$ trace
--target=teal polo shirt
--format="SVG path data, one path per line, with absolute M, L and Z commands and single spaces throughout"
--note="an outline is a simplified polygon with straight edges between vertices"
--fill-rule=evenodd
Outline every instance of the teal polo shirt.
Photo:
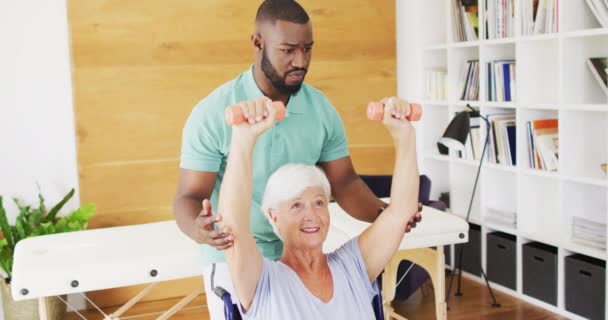
M 347 141 L 342 120 L 328 99 L 318 90 L 304 83 L 299 92 L 291 96 L 286 107 L 286 117 L 260 136 L 255 146 L 253 156 L 253 191 L 250 215 L 250 229 L 263 256 L 272 260 L 278 259 L 282 253 L 282 243 L 276 235 L 260 208 L 267 181 L 271 174 L 286 163 L 300 163 L 312 165 L 322 162 L 328 162 L 348 156 Z M 184 169 L 219 173 L 210 200 L 214 209 L 218 208 L 218 197 L 229 154 L 231 138 L 231 127 L 225 124 L 224 113 L 226 108 L 242 101 L 255 99 L 264 96 L 254 80 L 252 67 L 235 79 L 220 86 L 195 106 L 186 122 L 183 132 L 180 167 Z M 224 253 L 208 245 L 201 245 L 204 264 L 225 261 Z

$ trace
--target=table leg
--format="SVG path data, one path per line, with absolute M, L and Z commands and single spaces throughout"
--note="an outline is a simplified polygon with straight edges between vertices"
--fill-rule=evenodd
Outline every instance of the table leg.
M 447 305 L 445 301 L 445 261 L 444 250 L 443 246 L 438 246 L 436 252 L 436 270 L 432 273 L 428 270 L 432 280 L 434 287 L 435 296 L 436 318 L 439 320 L 447 320 Z
M 47 306 L 45 297 L 40 297 L 42 298 L 38 298 L 39 316 L 40 320 L 48 320 L 47 311 Z
M 394 299 L 395 293 L 396 279 L 396 275 L 399 263 L 394 257 L 389 264 L 385 268 L 382 277 L 382 294 L 383 304 L 384 308 L 385 320 L 391 320 L 391 314 L 395 312 L 391 305 L 391 301 Z
M 395 295 L 397 271 L 399 264 L 402 260 L 408 260 L 413 262 L 426 270 L 429 274 L 434 285 L 436 313 L 437 319 L 442 320 L 447 319 L 447 311 L 445 301 L 445 264 L 443 251 L 443 247 L 439 246 L 436 250 L 426 248 L 398 251 L 385 269 L 382 280 L 383 286 L 382 294 L 384 301 L 386 320 L 388 320 L 393 317 L 403 319 L 403 317 L 397 316 L 390 304 Z

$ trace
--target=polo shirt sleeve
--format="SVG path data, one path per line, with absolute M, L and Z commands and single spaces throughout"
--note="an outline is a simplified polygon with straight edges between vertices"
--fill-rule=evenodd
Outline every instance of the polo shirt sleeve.
M 217 108 L 206 104 L 204 99 L 194 108 L 187 120 L 182 133 L 182 142 L 180 162 L 180 167 L 184 169 L 200 171 L 215 172 L 219 172 L 223 157 L 220 149 L 223 134 L 222 131 L 223 120 L 222 113 L 218 115 Z
M 343 122 L 335 108 L 328 102 L 327 107 L 326 121 L 328 135 L 327 136 L 322 149 L 319 162 L 328 162 L 343 158 L 349 155 L 346 136 Z

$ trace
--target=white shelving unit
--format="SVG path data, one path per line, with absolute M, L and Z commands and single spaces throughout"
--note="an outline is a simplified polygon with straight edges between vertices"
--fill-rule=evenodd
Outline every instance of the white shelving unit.
M 608 212 L 608 178 L 600 169 L 600 163 L 608 162 L 608 99 L 598 86 L 586 64 L 587 57 L 608 56 L 608 29 L 602 29 L 593 16 L 584 0 L 559 0 L 559 33 L 485 40 L 483 22 L 485 0 L 479 0 L 480 41 L 470 42 L 453 42 L 451 6 L 454 0 L 417 0 L 415 5 L 409 4 L 409 9 L 416 8 L 416 22 L 419 27 L 405 32 L 412 32 L 414 36 L 407 36 L 409 50 L 421 50 L 407 58 L 420 57 L 422 61 L 408 64 L 407 77 L 418 75 L 422 81 L 425 69 L 438 68 L 447 70 L 448 101 L 427 101 L 420 88 L 405 92 L 410 99 L 419 101 L 423 106 L 423 115 L 418 131 L 421 172 L 429 176 L 432 182 L 432 197 L 436 199 L 441 192 L 450 192 L 451 212 L 462 216 L 466 215 L 479 161 L 457 159 L 454 155 L 446 156 L 438 154 L 437 142 L 456 112 L 463 110 L 467 104 L 479 109 L 482 115 L 503 112 L 516 112 L 517 166 L 512 167 L 484 162 L 470 221 L 481 226 L 482 244 L 482 266 L 486 268 L 486 233 L 500 231 L 517 236 L 517 290 L 511 290 L 495 284 L 493 286 L 524 300 L 572 319 L 584 319 L 565 309 L 565 257 L 577 253 L 604 260 L 608 257 L 608 251 L 578 244 L 570 240 L 572 216 L 579 216 L 606 223 Z M 538 241 L 558 248 L 558 299 L 556 307 L 524 294 L 522 282 L 522 245 L 532 241 Z M 559 119 L 559 168 L 556 173 L 528 168 L 527 139 L 525 125 L 527 121 L 553 117 Z M 487 101 L 486 63 L 497 59 L 512 59 L 516 61 L 516 101 L 500 102 Z M 459 93 L 462 70 L 465 60 L 480 59 L 480 82 L 479 101 L 459 101 Z M 484 221 L 489 208 L 517 212 L 517 227 L 510 227 Z M 485 125 L 482 120 L 479 141 L 485 141 Z M 452 261 L 445 262 L 453 266 L 454 258 L 452 253 Z

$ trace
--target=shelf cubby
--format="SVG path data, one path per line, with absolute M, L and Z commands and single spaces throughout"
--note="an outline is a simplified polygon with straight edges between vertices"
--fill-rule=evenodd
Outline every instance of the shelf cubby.
M 585 0 L 568 0 L 564 1 L 560 1 L 559 16 L 559 23 L 560 21 L 559 30 L 561 32 L 569 32 L 601 28 L 601 26 L 588 6 Z
M 456 47 L 448 49 L 448 99 L 451 101 L 457 101 L 461 100 L 463 78 L 466 76 L 467 68 L 466 62 L 472 60 L 479 60 L 479 46 L 473 47 Z
M 565 235 L 568 235 L 564 240 L 564 245 L 570 250 L 596 257 L 604 257 L 606 254 L 606 243 L 604 240 L 603 245 L 597 244 L 590 244 L 586 242 L 573 239 L 573 221 L 575 217 L 582 218 L 588 221 L 594 222 L 604 226 L 603 234 L 606 234 L 605 226 L 606 222 L 606 213 L 608 209 L 608 201 L 606 197 L 606 189 L 603 187 L 571 182 L 561 182 L 561 207 L 563 212 L 564 218 Z
M 516 224 L 509 223 L 505 216 L 509 216 L 513 214 L 517 217 L 517 186 L 518 178 L 516 173 L 493 169 L 494 168 L 483 168 L 483 185 L 485 186 L 481 193 L 483 198 L 482 200 L 483 206 L 482 213 L 484 222 L 495 228 L 500 228 L 500 231 L 509 230 L 513 231 L 517 228 Z M 499 219 L 496 217 L 503 217 Z
M 456 161 L 452 161 L 450 164 L 450 182 L 451 186 L 450 191 L 450 199 L 452 212 L 463 217 L 466 216 L 473 189 L 478 166 L 470 165 Z M 481 219 L 480 212 L 480 197 L 478 193 L 476 193 L 471 212 L 471 220 L 478 224 Z M 479 185 L 477 190 L 479 193 Z
M 531 121 L 543 119 L 558 119 L 558 110 L 542 109 L 527 109 L 523 108 L 517 112 L 517 139 L 516 137 L 517 145 L 517 160 L 518 168 L 528 169 L 537 171 L 541 171 L 530 166 L 530 158 L 528 150 L 529 144 L 528 122 Z M 560 129 L 558 126 L 558 135 Z M 546 173 L 551 173 L 547 171 Z
M 533 240 L 552 243 L 556 242 L 560 243 L 563 238 L 564 224 L 561 215 L 559 199 L 559 185 L 558 180 L 542 176 L 522 175 L 519 180 L 518 193 L 518 229 L 524 234 L 528 236 L 534 236 Z
M 559 134 L 560 148 L 559 158 L 562 174 L 568 177 L 578 177 L 608 181 L 606 174 L 601 171 L 600 164 L 608 162 L 608 147 L 607 143 L 608 133 L 608 112 L 591 112 L 559 111 Z
M 525 42 L 518 43 L 516 50 L 517 51 L 516 58 L 516 88 L 518 103 L 523 104 L 558 104 L 558 90 L 559 70 L 558 65 L 559 41 L 556 39 Z
M 608 104 L 608 96 L 599 85 L 587 64 L 587 59 L 595 57 L 608 57 L 608 34 L 595 36 L 566 38 L 563 41 L 563 51 L 562 60 L 560 64 L 563 68 L 563 78 L 561 91 L 563 95 L 563 102 L 567 104 Z

